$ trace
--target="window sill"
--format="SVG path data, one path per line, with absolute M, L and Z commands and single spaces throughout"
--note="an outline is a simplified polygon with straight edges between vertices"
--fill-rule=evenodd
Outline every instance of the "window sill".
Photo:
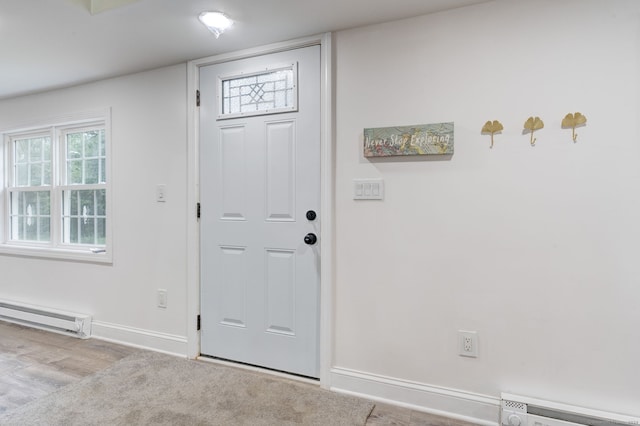
M 17 246 L 6 244 L 0 244 L 0 256 L 7 256 L 26 257 L 48 259 L 67 261 L 81 262 L 101 264 L 113 264 L 112 257 L 110 251 L 94 253 L 89 248 L 82 250 L 59 249 L 46 247 L 31 247 Z

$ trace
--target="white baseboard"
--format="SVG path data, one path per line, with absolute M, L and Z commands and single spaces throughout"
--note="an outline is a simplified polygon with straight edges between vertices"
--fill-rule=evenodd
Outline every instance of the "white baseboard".
M 130 327 L 98 321 L 93 321 L 92 326 L 92 337 L 97 339 L 155 351 L 183 357 L 187 357 L 187 340 L 186 336 L 181 336 Z
M 332 368 L 331 373 L 331 390 L 365 398 L 384 403 L 400 406 L 411 409 L 488 426 L 494 426 L 499 425 L 500 399 L 478 394 L 433 386 L 341 368 Z

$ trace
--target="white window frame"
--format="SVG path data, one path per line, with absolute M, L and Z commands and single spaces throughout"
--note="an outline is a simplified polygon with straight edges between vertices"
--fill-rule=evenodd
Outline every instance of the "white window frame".
M 42 120 L 27 126 L 16 126 L 0 130 L 0 167 L 1 171 L 0 176 L 0 255 L 36 257 L 96 263 L 112 263 L 113 257 L 112 230 L 113 226 L 112 209 L 112 195 L 111 182 L 113 178 L 111 171 L 111 128 L 110 109 L 95 112 L 81 113 L 49 120 Z M 50 242 L 24 241 L 11 240 L 11 210 L 10 189 L 16 190 L 22 188 L 14 186 L 13 140 L 22 137 L 28 137 L 46 134 L 51 136 L 52 171 L 50 191 L 51 195 L 50 214 Z M 91 190 L 93 189 L 106 189 L 106 232 L 104 245 L 72 244 L 63 242 L 63 210 L 62 199 L 65 190 Z M 66 184 L 66 166 L 65 135 L 74 131 L 84 131 L 96 127 L 103 128 L 105 132 L 105 166 L 106 184 L 86 184 L 70 185 Z M 27 190 L 34 190 L 29 187 L 23 187 Z

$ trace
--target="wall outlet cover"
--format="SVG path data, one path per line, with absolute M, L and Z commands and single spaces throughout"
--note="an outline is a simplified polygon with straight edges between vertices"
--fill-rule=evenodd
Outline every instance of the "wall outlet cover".
M 460 356 L 470 357 L 474 357 L 474 358 L 478 356 L 478 336 L 476 331 L 469 331 L 459 330 L 458 333 L 458 351 Z

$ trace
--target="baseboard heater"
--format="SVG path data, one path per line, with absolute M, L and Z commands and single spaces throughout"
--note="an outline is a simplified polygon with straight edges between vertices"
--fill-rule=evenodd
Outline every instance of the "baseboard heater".
M 640 418 L 636 417 L 611 413 L 553 402 L 534 398 L 501 393 L 501 425 L 506 426 L 624 426 L 640 425 Z
M 91 335 L 91 327 L 92 317 L 88 315 L 30 305 L 11 301 L 3 300 L 0 299 L 0 320 L 46 330 L 65 334 L 81 338 L 89 338 Z

